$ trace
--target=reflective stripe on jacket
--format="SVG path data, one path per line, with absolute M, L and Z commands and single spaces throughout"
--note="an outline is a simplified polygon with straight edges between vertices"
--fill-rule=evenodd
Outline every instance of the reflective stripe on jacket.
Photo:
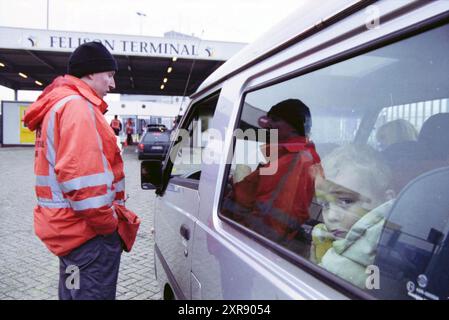
M 292 137 L 288 141 L 278 144 L 278 148 L 277 170 L 273 175 L 261 175 L 259 168 L 234 185 L 233 198 L 240 205 L 253 211 L 248 218 L 252 219 L 260 217 L 265 229 L 264 234 L 271 230 L 279 236 L 292 236 L 309 217 L 309 208 L 315 192 L 315 178 L 317 174 L 321 174 L 320 158 L 315 149 L 314 144 L 304 137 Z
M 24 121 L 31 130 L 36 130 L 36 141 L 35 164 L 37 205 L 34 210 L 35 232 L 53 254 L 63 256 L 97 235 L 112 233 L 118 226 L 118 221 L 114 206 L 124 205 L 125 188 L 123 162 L 116 141 L 116 136 L 104 118 L 103 114 L 107 107 L 106 103 L 96 95 L 92 89 L 80 79 L 67 75 L 54 80 L 25 114 Z

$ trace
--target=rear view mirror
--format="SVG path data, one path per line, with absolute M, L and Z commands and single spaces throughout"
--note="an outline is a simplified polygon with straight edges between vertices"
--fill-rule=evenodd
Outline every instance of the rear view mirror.
M 158 160 L 148 160 L 141 162 L 141 188 L 145 190 L 152 190 L 156 189 L 160 187 L 162 183 L 162 161 Z

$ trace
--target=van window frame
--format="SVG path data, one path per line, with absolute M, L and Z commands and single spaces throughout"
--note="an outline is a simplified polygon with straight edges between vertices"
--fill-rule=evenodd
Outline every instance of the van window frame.
M 178 134 L 178 130 L 182 128 L 185 129 L 186 125 L 191 123 L 193 117 L 196 110 L 200 107 L 197 106 L 210 99 L 217 98 L 217 104 L 214 109 L 214 118 L 220 96 L 221 91 L 221 87 L 219 88 L 215 88 L 213 91 L 202 98 L 196 101 L 192 101 L 187 110 L 187 115 L 183 117 L 178 127 L 175 132 L 177 134 L 175 138 L 170 142 L 170 146 L 168 150 L 166 158 L 166 162 L 163 168 L 162 177 L 163 175 L 163 184 L 161 189 L 160 195 L 164 195 L 163 194 L 167 188 L 168 184 L 172 183 L 172 184 L 188 188 L 194 190 L 198 190 L 199 186 L 200 180 L 182 177 L 181 175 L 177 176 L 172 176 L 171 174 L 173 167 L 174 163 L 170 159 L 170 153 L 174 146 L 177 142 Z
M 283 75 L 253 86 L 242 88 L 242 93 L 240 97 L 239 109 L 234 123 L 233 130 L 237 129 L 240 122 L 246 97 L 249 93 L 263 89 L 279 83 L 287 81 L 350 59 L 372 51 L 410 38 L 445 25 L 449 25 L 449 11 L 423 21 L 411 25 L 404 28 L 345 51 L 326 58 L 315 63 L 287 73 Z M 289 262 L 299 267 L 327 285 L 331 287 L 350 298 L 355 299 L 361 299 L 376 300 L 376 297 L 333 274 L 321 268 L 317 265 L 303 257 L 292 252 L 271 241 L 263 236 L 253 231 L 248 229 L 229 218 L 221 214 L 221 207 L 222 207 L 227 180 L 231 168 L 231 164 L 227 163 L 223 171 L 222 182 L 217 210 L 217 214 L 220 219 L 254 240 L 267 249 L 278 254 Z M 234 152 L 236 143 L 236 137 L 234 137 L 231 146 L 227 153 Z M 360 141 L 359 131 L 355 137 L 355 141 Z M 257 75 L 254 79 L 265 76 L 265 73 Z

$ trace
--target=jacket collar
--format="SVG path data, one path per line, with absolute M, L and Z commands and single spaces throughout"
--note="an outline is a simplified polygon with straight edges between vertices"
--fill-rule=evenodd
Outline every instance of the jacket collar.
M 294 136 L 285 141 L 281 142 L 279 142 L 279 147 L 285 149 L 286 151 L 294 153 L 297 152 L 304 150 L 309 142 L 309 139 L 305 137 L 301 136 Z
M 98 107 L 102 113 L 104 113 L 108 107 L 105 101 L 99 97 L 98 96 L 92 88 L 86 83 L 82 80 L 76 77 L 69 75 L 65 75 L 64 78 L 71 82 L 76 86 L 77 90 L 81 96 L 82 96 L 94 105 Z

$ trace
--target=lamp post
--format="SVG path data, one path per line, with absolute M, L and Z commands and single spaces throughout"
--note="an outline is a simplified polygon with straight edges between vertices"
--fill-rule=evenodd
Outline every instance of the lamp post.
M 142 30 L 143 18 L 147 17 L 146 16 L 146 14 L 142 12 L 136 12 L 136 13 L 140 18 L 140 35 L 142 35 Z
M 46 10 L 47 8 L 46 21 L 46 28 L 48 31 L 49 27 L 49 0 L 47 0 L 47 6 Z

